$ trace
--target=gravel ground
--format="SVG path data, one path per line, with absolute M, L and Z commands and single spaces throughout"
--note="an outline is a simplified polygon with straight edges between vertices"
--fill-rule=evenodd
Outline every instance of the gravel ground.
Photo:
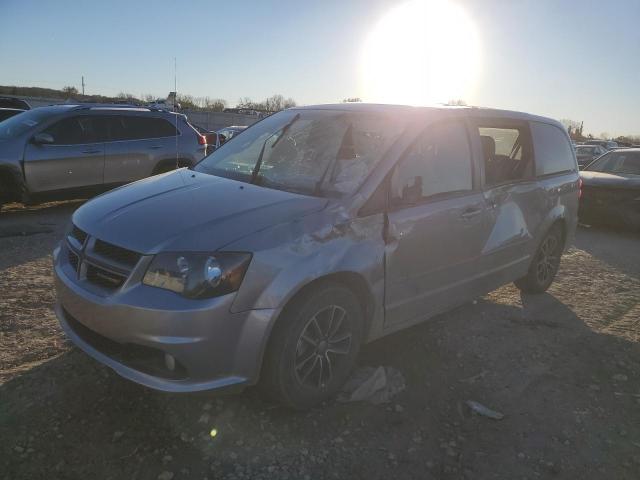
M 28 208 L 10 207 L 0 218 L 0 478 L 11 479 L 274 479 L 373 479 L 380 478 L 461 479 L 535 479 L 539 478 L 640 479 L 640 235 L 580 227 L 575 246 L 564 256 L 559 277 L 546 295 L 524 296 L 508 285 L 452 312 L 366 346 L 358 362 L 364 366 L 391 366 L 405 375 L 406 389 L 385 406 L 332 402 L 308 412 L 293 412 L 262 401 L 252 389 L 236 395 L 172 395 L 158 393 L 127 382 L 66 343 L 54 317 L 50 254 L 77 202 Z M 473 414 L 465 403 L 471 399 L 505 414 L 501 421 Z

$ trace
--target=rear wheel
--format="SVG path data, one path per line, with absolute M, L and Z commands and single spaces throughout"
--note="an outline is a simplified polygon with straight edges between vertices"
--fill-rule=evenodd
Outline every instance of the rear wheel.
M 362 309 L 357 297 L 348 289 L 340 285 L 331 284 L 322 286 L 295 299 L 275 326 L 265 358 L 260 383 L 271 398 L 294 408 L 309 408 L 337 393 L 352 371 L 362 341 L 363 321 Z
M 542 293 L 547 290 L 555 278 L 559 266 L 563 248 L 562 241 L 562 231 L 560 226 L 556 224 L 548 231 L 539 246 L 526 276 L 513 282 L 522 291 L 526 293 Z

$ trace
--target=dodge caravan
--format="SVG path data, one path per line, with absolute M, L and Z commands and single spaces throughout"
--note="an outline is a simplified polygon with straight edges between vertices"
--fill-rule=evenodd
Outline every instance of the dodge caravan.
M 565 129 L 554 120 L 522 113 L 478 108 L 426 108 L 361 104 L 345 104 L 292 108 L 263 119 L 192 167 L 165 173 L 119 188 L 87 202 L 74 213 L 69 231 L 54 253 L 58 319 L 69 338 L 86 353 L 132 381 L 163 391 L 186 392 L 259 384 L 275 399 L 295 407 L 309 407 L 335 394 L 348 377 L 362 344 L 418 323 L 511 282 L 526 293 L 543 293 L 554 280 L 563 250 L 571 243 L 576 226 L 580 183 L 576 157 Z

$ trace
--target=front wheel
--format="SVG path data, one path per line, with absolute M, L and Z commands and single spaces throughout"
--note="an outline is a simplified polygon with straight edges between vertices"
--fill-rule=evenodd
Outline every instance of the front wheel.
M 260 383 L 264 390 L 275 400 L 295 408 L 309 408 L 334 395 L 347 379 L 353 368 L 362 341 L 363 327 L 363 312 L 357 297 L 348 289 L 340 285 L 325 285 L 306 293 L 296 300 L 285 310 L 284 315 L 275 326 L 265 358 Z
M 526 276 L 519 279 L 514 282 L 518 289 L 525 293 L 542 293 L 547 290 L 553 281 L 557 273 L 559 266 L 563 248 L 562 241 L 562 231 L 559 225 L 554 225 L 546 234 L 538 248 Z

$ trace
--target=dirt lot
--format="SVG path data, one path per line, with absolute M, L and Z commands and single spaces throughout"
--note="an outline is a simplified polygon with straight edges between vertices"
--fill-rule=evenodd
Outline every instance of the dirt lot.
M 361 365 L 396 367 L 405 377 L 407 386 L 388 406 L 332 402 L 311 412 L 297 413 L 261 401 L 253 391 L 223 397 L 205 394 L 179 396 L 157 393 L 125 381 L 66 343 L 54 318 L 50 253 L 77 203 L 63 203 L 25 209 L 14 207 L 0 215 L 0 479 L 247 479 L 252 478 L 327 479 L 415 478 L 430 479 L 640 478 L 640 236 L 580 227 L 574 248 L 564 257 L 559 277 L 547 295 L 523 296 L 511 285 L 445 315 L 367 346 L 360 358 Z M 472 414 L 465 403 L 472 399 L 503 413 L 505 419 L 498 421 Z

